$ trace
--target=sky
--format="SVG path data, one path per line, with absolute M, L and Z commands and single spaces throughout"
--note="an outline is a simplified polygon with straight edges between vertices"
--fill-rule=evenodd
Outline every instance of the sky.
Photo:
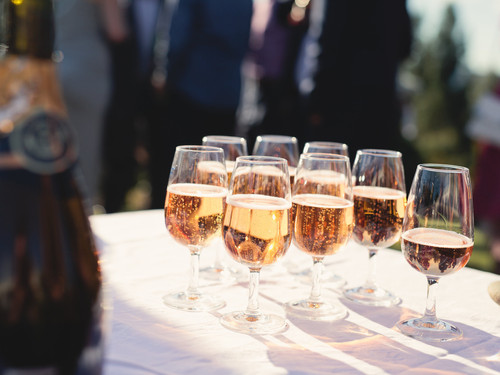
M 443 16 L 443 12 L 447 5 L 451 3 L 455 4 L 457 20 L 462 30 L 466 45 L 466 52 L 465 61 L 469 68 L 474 72 L 480 74 L 485 74 L 489 72 L 494 72 L 500 75 L 500 0 L 407 0 L 410 14 L 420 15 L 422 22 L 421 30 L 424 38 L 434 35 L 439 29 Z

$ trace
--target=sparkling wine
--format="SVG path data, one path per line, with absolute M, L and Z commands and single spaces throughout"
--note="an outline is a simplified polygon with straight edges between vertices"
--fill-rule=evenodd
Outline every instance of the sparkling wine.
M 340 196 L 344 196 L 347 182 L 344 174 L 335 171 L 327 170 L 306 170 L 301 173 L 300 176 L 295 183 L 294 190 L 295 195 L 300 194 L 319 194 Z
M 293 203 L 295 215 L 294 222 L 294 242 L 298 248 L 313 256 L 320 257 L 336 253 L 341 247 L 345 245 L 351 236 L 354 224 L 353 202 L 336 196 L 315 194 L 303 194 L 296 195 L 293 199 Z
M 388 247 L 394 244 L 400 239 L 406 201 L 406 197 L 405 192 L 399 190 L 381 187 L 371 186 L 353 186 L 354 204 L 355 226 L 353 232 L 353 237 L 355 241 L 364 246 Z
M 456 272 L 465 266 L 469 260 L 473 249 L 473 242 L 470 238 L 452 231 L 430 228 L 415 228 L 403 233 L 401 240 L 402 249 L 406 259 L 412 267 L 424 274 L 438 277 Z
M 5 2 L 7 28 L 9 32 L 8 52 L 0 61 L 0 303 L 0 374 L 101 374 L 105 333 L 101 274 L 95 245 L 84 201 L 75 172 L 76 151 L 71 128 L 67 122 L 65 110 L 57 79 L 56 68 L 51 58 L 54 32 L 53 26 L 52 1 L 48 0 Z
M 166 226 L 169 232 L 176 241 L 184 245 L 202 246 L 206 246 L 216 237 L 220 235 L 221 231 L 222 219 L 227 192 L 227 188 L 211 185 L 181 183 L 168 186 L 165 204 L 165 218 Z
M 228 198 L 224 217 L 223 230 L 223 240 L 231 256 L 237 261 L 252 268 L 259 268 L 264 265 L 273 263 L 285 254 L 289 247 L 291 241 L 290 220 L 290 203 L 284 199 L 280 198 L 260 195 L 233 195 Z

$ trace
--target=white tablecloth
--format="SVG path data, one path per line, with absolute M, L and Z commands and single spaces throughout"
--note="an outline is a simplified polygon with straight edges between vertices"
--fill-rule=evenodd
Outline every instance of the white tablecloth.
M 162 209 L 93 216 L 91 222 L 100 250 L 107 289 L 112 297 L 111 321 L 105 365 L 105 375 L 168 374 L 327 374 L 335 373 L 368 374 L 500 374 L 500 308 L 487 294 L 487 286 L 500 276 L 468 268 L 441 279 L 438 291 L 437 317 L 456 323 L 464 332 L 464 339 L 455 342 L 427 344 L 402 335 L 395 326 L 401 318 L 420 316 L 425 308 L 426 281 L 424 276 L 413 270 L 398 251 L 384 250 L 378 254 L 377 277 L 379 283 L 402 298 L 401 305 L 394 307 L 367 307 L 344 300 L 340 291 L 325 284 L 322 292 L 325 297 L 337 299 L 348 308 L 349 314 L 345 319 L 334 322 L 317 322 L 287 317 L 290 327 L 285 333 L 272 336 L 254 336 L 236 333 L 221 326 L 218 319 L 224 312 L 245 309 L 248 296 L 247 282 L 243 281 L 231 284 L 200 280 L 202 290 L 218 294 L 228 303 L 225 308 L 212 312 L 185 312 L 165 307 L 161 297 L 168 292 L 185 287 L 188 281 L 189 255 L 187 249 L 174 242 L 166 231 Z M 309 293 L 311 286 L 282 271 L 284 265 L 312 264 L 311 259 L 292 246 L 281 262 L 282 266 L 261 270 L 260 304 L 263 311 L 286 315 L 281 304 Z M 367 251 L 351 242 L 345 249 L 328 259 L 326 268 L 345 278 L 350 287 L 364 282 L 367 268 Z M 220 242 L 204 250 L 201 256 L 201 266 L 207 266 L 213 259 L 216 246 L 222 246 Z

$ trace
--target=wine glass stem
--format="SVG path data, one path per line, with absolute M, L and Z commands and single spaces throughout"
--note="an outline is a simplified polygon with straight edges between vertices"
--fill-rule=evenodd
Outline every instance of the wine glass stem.
M 309 299 L 312 302 L 319 302 L 321 298 L 321 277 L 323 269 L 323 259 L 321 258 L 313 257 L 312 281 L 312 287 Z
M 218 271 L 223 271 L 224 269 L 224 265 L 222 261 L 222 254 L 221 247 L 217 245 L 216 249 L 214 262 L 213 264 L 213 268 Z
M 425 313 L 423 319 L 426 321 L 433 321 L 433 322 L 437 321 L 436 312 L 436 292 L 439 278 L 427 277 L 428 286 L 427 287 L 427 293 L 426 308 Z
M 198 248 L 190 247 L 190 256 L 191 260 L 190 265 L 190 274 L 189 283 L 187 291 L 188 298 L 197 298 L 198 293 L 199 279 L 199 267 L 200 251 Z
M 258 317 L 260 314 L 258 297 L 259 289 L 260 269 L 250 269 L 249 284 L 249 295 L 247 308 L 246 310 L 246 314 L 251 316 Z
M 368 271 L 367 278 L 365 282 L 365 286 L 366 288 L 375 289 L 377 288 L 377 284 L 375 280 L 376 270 L 376 256 L 378 253 L 378 249 L 376 248 L 368 248 L 369 254 Z

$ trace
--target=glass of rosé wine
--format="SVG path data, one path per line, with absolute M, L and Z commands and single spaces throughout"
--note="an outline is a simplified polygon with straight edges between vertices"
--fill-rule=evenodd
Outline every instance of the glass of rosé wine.
M 367 248 L 369 253 L 368 275 L 363 285 L 344 290 L 344 294 L 348 299 L 362 304 L 374 306 L 388 306 L 395 305 L 401 302 L 400 298 L 379 286 L 375 279 L 375 263 L 379 249 L 387 248 L 397 243 L 401 237 L 406 199 L 406 193 L 402 155 L 399 151 L 372 149 L 357 150 L 352 173 L 354 182 L 353 191 L 355 225 L 353 232 L 353 238 L 355 242 Z
M 474 228 L 472 195 L 469 171 L 466 167 L 440 164 L 420 164 L 417 168 L 409 194 L 407 206 L 405 212 L 401 242 L 402 251 L 406 260 L 414 269 L 423 274 L 427 279 L 427 300 L 425 312 L 422 317 L 400 321 L 397 326 L 404 334 L 423 341 L 440 342 L 460 339 L 463 335 L 459 328 L 436 317 L 436 288 L 441 277 L 457 272 L 465 266 L 469 260 L 473 249 L 474 241 Z
M 348 145 L 344 143 L 327 141 L 310 141 L 305 143 L 302 153 L 322 153 L 349 156 Z M 321 279 L 329 284 L 330 287 L 340 288 L 344 286 L 346 283 L 345 279 L 330 270 L 325 260 L 325 266 L 321 274 Z M 310 267 L 304 268 L 302 264 L 298 266 L 287 265 L 288 269 L 299 281 L 310 283 L 313 272 Z
M 208 135 L 202 138 L 202 145 L 218 147 L 222 148 L 224 151 L 225 163 L 228 175 L 228 180 L 230 180 L 233 168 L 237 157 L 242 156 L 247 156 L 248 152 L 247 143 L 245 138 L 236 136 L 216 135 Z
M 234 331 L 250 334 L 273 334 L 281 332 L 289 328 L 285 318 L 275 314 L 262 313 L 259 308 L 258 297 L 258 288 L 261 268 L 273 264 L 286 253 L 291 243 L 292 231 L 290 220 L 291 198 L 290 179 L 286 160 L 282 158 L 261 156 L 244 156 L 237 158 L 231 180 L 229 192 L 227 197 L 223 225 L 223 239 L 225 247 L 231 257 L 239 263 L 248 267 L 250 271 L 249 286 L 249 296 L 246 310 L 242 311 L 231 312 L 222 316 L 220 321 L 223 326 Z
M 284 158 L 288 162 L 290 179 L 293 186 L 296 168 L 299 160 L 299 154 L 298 141 L 296 137 L 284 135 L 259 135 L 256 139 L 253 150 L 253 155 L 271 156 Z
M 247 143 L 245 138 L 236 136 L 216 135 L 208 135 L 203 137 L 202 141 L 202 145 L 217 147 L 223 148 L 226 168 L 228 176 L 228 180 L 230 180 L 236 157 L 248 155 Z M 240 276 L 240 271 L 226 264 L 223 259 L 223 248 L 218 241 L 215 248 L 215 257 L 213 262 L 210 266 L 200 269 L 200 275 L 206 279 L 228 281 Z
M 297 248 L 312 257 L 313 263 L 312 287 L 309 297 L 288 302 L 285 307 L 289 313 L 305 319 L 327 321 L 345 318 L 347 314 L 346 308 L 339 304 L 325 299 L 321 294 L 321 276 L 324 258 L 333 255 L 346 245 L 351 236 L 354 225 L 354 214 L 350 163 L 347 156 L 330 154 L 314 153 L 301 154 L 292 196 L 292 207 L 293 241 Z
M 187 289 L 165 295 L 162 300 L 167 306 L 188 311 L 208 311 L 217 309 L 225 306 L 225 302 L 218 297 L 200 292 L 198 288 L 199 280 L 199 259 L 201 250 L 221 235 L 222 221 L 228 185 L 227 174 L 224 162 L 224 153 L 221 148 L 208 146 L 178 146 L 176 149 L 168 183 L 164 210 L 166 227 L 173 239 L 189 249 L 191 260 L 190 280 Z

